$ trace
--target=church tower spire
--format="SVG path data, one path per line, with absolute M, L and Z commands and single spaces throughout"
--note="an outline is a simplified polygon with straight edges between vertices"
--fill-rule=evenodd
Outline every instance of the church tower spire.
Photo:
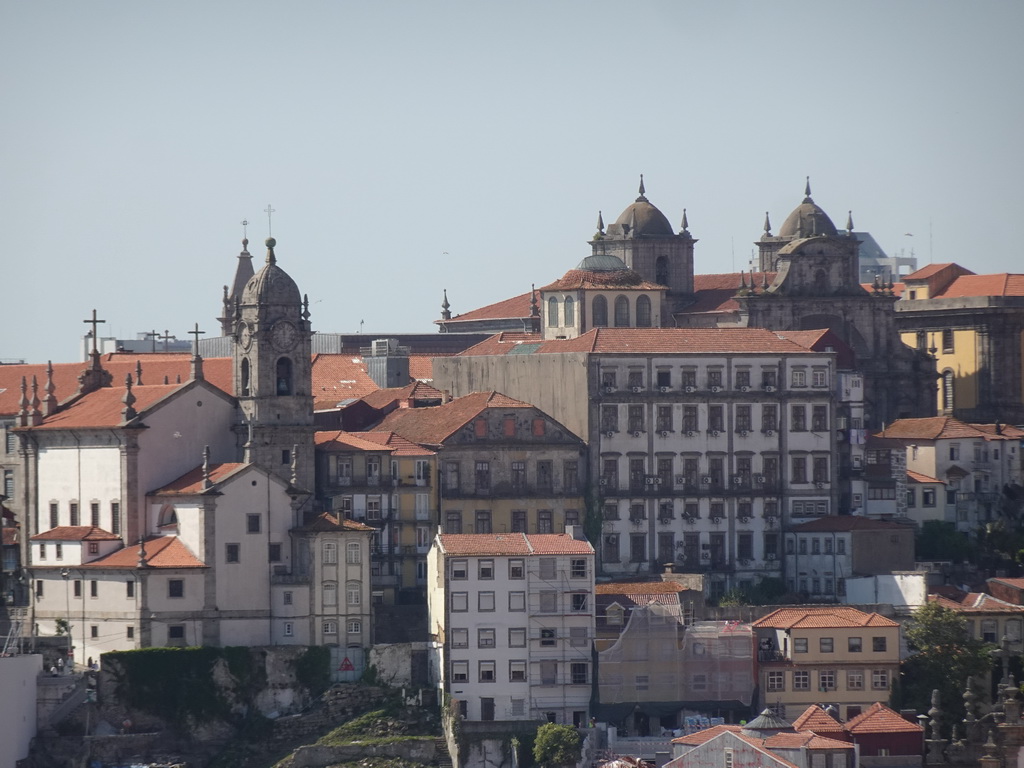
M 228 336 L 232 335 L 235 323 L 234 310 L 235 304 L 240 298 L 248 281 L 253 277 L 254 271 L 251 254 L 247 251 L 249 241 L 246 235 L 248 221 L 243 219 L 241 223 L 243 228 L 242 250 L 239 254 L 234 277 L 231 286 L 224 286 L 222 315 L 218 319 L 221 325 L 222 336 Z
M 308 307 L 293 279 L 279 266 L 275 252 L 276 239 L 266 239 L 266 263 L 245 285 L 238 302 L 238 319 L 233 330 L 234 352 L 233 356 L 234 390 L 239 402 L 241 421 L 238 427 L 239 445 L 245 445 L 248 460 L 291 483 L 293 461 L 299 489 L 312 491 L 314 475 L 313 432 L 313 405 L 311 371 L 311 329 Z

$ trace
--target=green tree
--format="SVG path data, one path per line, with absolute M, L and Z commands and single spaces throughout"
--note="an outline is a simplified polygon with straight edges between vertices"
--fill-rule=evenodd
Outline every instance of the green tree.
M 575 728 L 565 725 L 548 723 L 541 726 L 537 731 L 533 751 L 536 762 L 545 768 L 556 768 L 573 765 L 579 760 L 581 752 L 581 739 Z
M 932 690 L 939 689 L 944 722 L 960 721 L 964 715 L 963 692 L 968 676 L 975 678 L 976 682 L 991 669 L 990 645 L 969 636 L 965 619 L 960 613 L 946 608 L 935 602 L 930 602 L 917 610 L 905 629 L 905 634 L 911 649 L 917 652 L 903 663 L 900 684 L 894 686 L 894 705 L 913 708 L 923 713 L 929 709 Z

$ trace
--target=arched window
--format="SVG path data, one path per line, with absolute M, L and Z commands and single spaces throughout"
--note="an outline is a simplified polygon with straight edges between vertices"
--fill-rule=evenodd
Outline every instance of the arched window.
M 346 563 L 351 564 L 357 564 L 361 562 L 361 555 L 360 544 L 357 542 L 351 542 L 346 545 Z
M 595 327 L 606 327 L 608 324 L 608 307 L 606 297 L 599 295 L 594 298 L 592 305 L 592 325 Z
M 641 295 L 637 300 L 636 311 L 636 323 L 637 327 L 651 327 L 652 322 L 651 311 L 651 302 L 649 297 L 645 295 Z
M 242 358 L 240 374 L 241 375 L 240 388 L 240 392 L 242 396 L 248 396 L 250 393 L 250 364 L 248 358 Z
M 548 299 L 548 321 L 547 323 L 548 327 L 556 327 L 559 325 L 558 320 L 558 301 L 554 296 Z
M 954 374 L 952 370 L 948 369 L 942 373 L 942 409 L 950 413 L 954 408 Z
M 349 581 L 346 586 L 347 598 L 347 604 L 350 606 L 357 606 L 361 604 L 361 591 L 362 593 L 361 583 L 356 581 Z
M 669 270 L 667 257 L 663 256 L 659 256 L 656 261 L 655 272 L 655 282 L 662 285 L 668 285 L 669 281 Z
M 292 395 L 292 364 L 289 358 L 283 357 L 277 361 L 276 370 L 276 385 L 277 395 Z
M 624 296 L 620 295 L 615 299 L 614 310 L 614 323 L 615 327 L 630 327 L 630 311 L 629 300 Z
M 564 316 L 563 321 L 565 326 L 570 327 L 575 324 L 574 309 L 574 301 L 572 297 L 566 297 L 564 303 Z

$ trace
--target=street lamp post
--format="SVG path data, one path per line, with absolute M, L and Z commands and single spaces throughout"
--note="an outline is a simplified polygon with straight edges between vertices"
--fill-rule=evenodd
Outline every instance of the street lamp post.
M 70 573 L 68 569 L 64 567 L 60 573 L 62 578 L 65 582 L 66 604 L 66 625 L 65 629 L 68 640 L 67 664 L 70 666 L 73 662 L 73 651 L 71 629 L 71 622 L 69 586 L 69 579 Z

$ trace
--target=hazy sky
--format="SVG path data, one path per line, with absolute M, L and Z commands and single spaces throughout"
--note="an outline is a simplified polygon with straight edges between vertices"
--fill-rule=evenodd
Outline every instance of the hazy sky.
M 956 261 L 978 272 L 1023 271 L 1017 231 L 1024 206 L 1024 2 L 897 2 L 374 2 L 6 2 L 0 3 L 0 215 L 4 245 L 2 358 L 74 360 L 92 308 L 108 321 L 100 333 L 128 337 L 153 327 L 183 336 L 196 321 L 213 336 L 223 287 L 233 275 L 245 217 L 255 262 L 262 264 L 270 202 L 279 262 L 310 296 L 313 326 L 320 331 L 433 332 L 444 287 L 456 314 L 553 281 L 587 254 L 599 209 L 608 224 L 635 198 L 639 173 L 644 173 L 648 197 L 677 226 L 685 206 L 696 245 L 697 272 L 734 271 L 745 264 L 769 210 L 776 229 L 802 196 L 805 175 L 810 175 L 815 200 L 842 227 L 847 212 L 891 254 L 913 248 L 921 263 Z

